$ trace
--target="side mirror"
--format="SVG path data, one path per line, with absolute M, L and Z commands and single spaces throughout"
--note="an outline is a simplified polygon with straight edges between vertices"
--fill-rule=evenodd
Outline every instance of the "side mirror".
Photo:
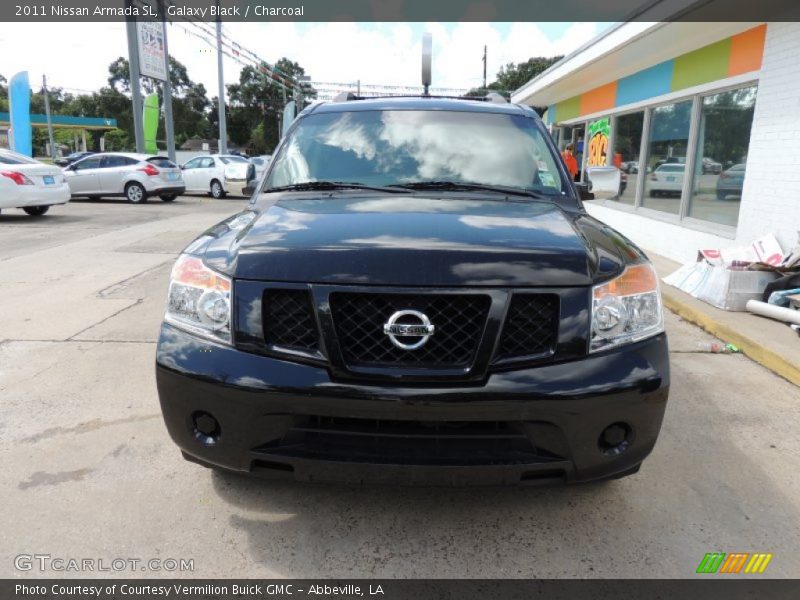
M 575 187 L 577 191 L 579 197 L 582 201 L 586 201 L 595 199 L 594 195 L 590 192 L 588 184 L 582 183 L 574 183 Z
M 591 167 L 587 168 L 587 177 L 589 184 L 589 190 L 595 199 L 609 199 L 619 196 L 621 183 L 621 173 L 618 168 L 611 166 L 605 166 L 603 167 Z

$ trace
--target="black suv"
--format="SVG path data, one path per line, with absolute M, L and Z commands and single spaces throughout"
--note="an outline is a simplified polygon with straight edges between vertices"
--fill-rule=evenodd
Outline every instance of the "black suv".
M 301 480 L 427 484 L 528 484 L 595 480 L 634 474 L 656 443 L 670 387 L 668 353 L 657 277 L 643 252 L 617 232 L 588 215 L 545 127 L 531 108 L 489 101 L 419 97 L 347 100 L 316 105 L 301 113 L 282 142 L 248 209 L 212 227 L 187 247 L 174 266 L 157 353 L 157 383 L 166 426 L 187 459 L 207 466 Z

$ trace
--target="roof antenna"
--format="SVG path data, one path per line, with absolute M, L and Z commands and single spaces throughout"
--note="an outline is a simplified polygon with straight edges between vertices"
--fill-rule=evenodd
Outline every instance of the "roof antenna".
M 423 34 L 422 43 L 422 82 L 424 89 L 424 96 L 429 96 L 429 89 L 431 82 L 432 41 L 432 34 L 427 32 Z

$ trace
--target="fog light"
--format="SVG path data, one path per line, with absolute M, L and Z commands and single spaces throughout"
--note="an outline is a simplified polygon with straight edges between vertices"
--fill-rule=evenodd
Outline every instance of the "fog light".
M 192 432 L 195 438 L 204 445 L 214 445 L 218 440 L 221 434 L 221 428 L 217 420 L 210 414 L 206 412 L 198 411 L 193 414 L 191 419 L 192 427 Z
M 600 436 L 598 443 L 599 449 L 604 455 L 611 456 L 616 456 L 621 454 L 628 450 L 632 442 L 633 437 L 631 427 L 626 423 L 618 422 L 610 425 L 604 429 Z

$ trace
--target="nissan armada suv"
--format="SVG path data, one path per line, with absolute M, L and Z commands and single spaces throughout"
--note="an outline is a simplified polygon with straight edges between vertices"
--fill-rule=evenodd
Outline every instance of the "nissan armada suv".
M 166 427 L 186 459 L 214 468 L 308 481 L 426 484 L 531 484 L 609 479 L 635 473 L 656 442 L 669 393 L 668 351 L 657 276 L 644 253 L 622 235 L 586 213 L 580 200 L 586 191 L 573 184 L 547 131 L 533 109 L 502 102 L 428 97 L 367 99 L 350 97 L 342 101 L 319 104 L 302 111 L 279 146 L 247 209 L 209 229 L 186 248 L 174 266 L 157 352 L 157 384 Z

